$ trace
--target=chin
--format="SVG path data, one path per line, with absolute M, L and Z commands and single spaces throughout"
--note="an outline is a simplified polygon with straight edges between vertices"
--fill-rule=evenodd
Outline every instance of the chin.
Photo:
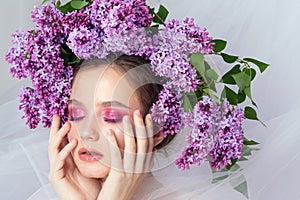
M 105 179 L 108 176 L 110 168 L 109 167 L 104 165 L 103 163 L 99 162 L 94 162 L 90 163 L 88 162 L 86 163 L 83 162 L 76 164 L 81 174 L 86 177 L 91 178 Z

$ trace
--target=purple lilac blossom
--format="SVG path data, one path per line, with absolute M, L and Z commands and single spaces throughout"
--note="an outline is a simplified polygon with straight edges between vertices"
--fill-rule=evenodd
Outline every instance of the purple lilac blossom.
M 59 42 L 63 42 L 61 40 L 64 33 L 64 30 L 62 24 L 63 24 L 62 20 L 64 16 L 64 14 L 53 5 L 45 5 L 43 6 L 35 6 L 33 11 L 32 12 L 31 16 L 33 21 L 36 25 L 36 30 L 38 31 L 42 31 L 46 36 L 59 41 Z
M 189 169 L 190 164 L 195 164 L 199 165 L 205 161 L 209 156 L 211 159 L 210 164 L 212 168 L 219 170 L 231 164 L 231 159 L 240 158 L 242 154 L 244 132 L 242 128 L 242 121 L 245 118 L 242 110 L 231 106 L 225 98 L 219 106 L 214 100 L 209 97 L 203 97 L 203 100 L 198 102 L 194 108 L 193 113 L 193 118 L 191 119 L 193 123 L 189 134 L 186 139 L 189 144 L 183 150 L 181 155 L 176 160 L 177 166 L 182 169 Z
M 27 118 L 26 124 L 32 129 L 36 128 L 40 121 L 39 105 L 40 105 L 39 99 L 36 94 L 34 90 L 31 88 L 24 88 L 24 86 L 21 90 L 21 93 L 19 94 L 20 102 L 19 108 L 21 111 L 22 109 L 24 113 L 22 117 L 23 118 Z
M 68 13 L 63 17 L 62 21 L 62 25 L 64 30 L 64 34 L 67 35 L 69 35 L 75 28 L 84 27 L 91 27 L 91 23 L 90 18 L 88 14 L 83 12 L 83 10 L 77 11 L 77 10 L 70 13 Z
M 67 40 L 67 44 L 68 46 L 77 57 L 81 59 L 88 59 L 92 57 L 92 55 L 96 53 L 103 39 L 101 33 L 102 32 L 99 32 L 95 29 L 90 29 L 84 26 L 80 26 L 79 28 L 74 28 L 72 32 L 70 33 L 68 38 Z
M 58 10 L 52 6 L 44 5 L 45 6 L 36 7 L 32 13 L 33 20 L 36 24 L 36 30 L 24 32 L 18 31 L 14 36 L 13 44 L 17 47 L 13 47 L 6 53 L 6 60 L 12 64 L 11 73 L 18 78 L 25 78 L 30 76 L 33 88 L 22 89 L 20 96 L 20 104 L 19 108 L 24 111 L 23 118 L 27 118 L 27 125 L 31 128 L 36 128 L 41 119 L 44 127 L 49 127 L 51 123 L 51 119 L 54 113 L 62 116 L 66 115 L 66 110 L 67 100 L 70 94 L 70 82 L 72 78 L 72 68 L 64 66 L 64 60 L 60 57 L 61 51 L 61 43 L 65 42 L 65 37 L 63 34 L 61 18 L 64 15 Z
M 152 14 L 149 13 L 149 9 L 144 0 L 134 0 L 136 1 L 129 0 L 103 1 L 99 0 L 95 0 L 92 4 L 90 9 L 91 17 L 92 24 L 96 27 L 103 29 L 106 35 L 108 36 L 122 33 L 125 30 L 131 30 L 137 28 L 150 26 L 152 18 Z
M 7 52 L 5 56 L 6 61 L 13 66 L 10 67 L 10 72 L 13 76 L 14 77 L 21 79 L 22 78 L 27 78 L 30 73 L 30 60 L 32 55 L 32 51 L 34 44 L 34 31 L 18 31 L 14 34 L 12 34 L 13 37 L 12 46 Z
M 121 34 L 113 35 L 104 39 L 104 44 L 106 47 L 107 51 L 112 52 L 116 52 L 123 53 L 127 55 L 133 55 L 140 56 L 147 60 L 149 59 L 149 55 L 153 48 L 152 41 L 151 32 L 145 28 L 139 28 L 135 30 L 126 30 Z
M 151 110 L 153 121 L 160 125 L 162 129 L 160 129 L 163 133 L 165 138 L 169 135 L 173 135 L 179 132 L 181 125 L 181 119 L 183 112 L 183 110 L 180 102 L 175 94 L 172 90 L 165 86 L 162 89 L 159 94 L 158 99 L 152 107 Z
M 166 29 L 174 30 L 176 32 L 180 33 L 184 33 L 189 40 L 194 42 L 198 44 L 198 48 L 195 52 L 207 53 L 208 54 L 212 53 L 214 43 L 211 42 L 212 38 L 213 37 L 208 36 L 209 34 L 206 30 L 206 28 L 200 28 L 199 26 L 195 25 L 194 20 L 193 18 L 187 18 L 184 20 L 177 20 L 173 19 L 166 22 Z
M 161 76 L 167 77 L 171 79 L 174 87 L 182 90 L 186 92 L 195 91 L 197 86 L 200 82 L 197 76 L 196 69 L 190 65 L 189 60 L 188 54 L 187 50 L 191 50 L 193 53 L 193 49 L 196 50 L 198 45 L 192 42 L 182 33 L 178 33 L 168 29 L 164 29 L 153 37 L 153 45 L 155 47 L 150 57 L 152 69 L 156 75 Z

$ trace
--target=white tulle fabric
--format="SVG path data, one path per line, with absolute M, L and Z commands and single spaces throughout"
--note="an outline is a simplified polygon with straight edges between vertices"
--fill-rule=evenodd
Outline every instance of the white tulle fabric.
M 263 75 L 259 74 L 253 86 L 253 96 L 259 106 L 258 115 L 268 126 L 264 127 L 257 122 L 245 122 L 246 135 L 250 138 L 260 141 L 260 150 L 254 153 L 250 160 L 242 163 L 243 170 L 236 174 L 244 174 L 248 180 L 249 200 L 295 200 L 300 199 L 300 174 L 298 169 L 300 164 L 300 106 L 299 77 L 300 71 L 297 52 L 300 41 L 297 35 L 300 29 L 297 25 L 300 18 L 300 2 L 296 0 L 285 1 L 273 0 L 262 1 L 256 0 L 219 0 L 209 1 L 205 0 L 167 1 L 153 1 L 149 3 L 155 6 L 161 3 L 167 7 L 172 13 L 170 17 L 181 19 L 187 16 L 194 17 L 196 22 L 207 27 L 211 34 L 220 38 L 226 38 L 229 42 L 227 49 L 229 53 L 258 58 L 272 64 Z M 22 113 L 17 110 L 18 102 L 16 95 L 20 87 L 20 82 L 1 98 L 0 105 L 0 191 L 1 199 L 29 199 L 36 200 L 57 198 L 47 178 L 49 169 L 47 150 L 49 129 L 40 128 L 29 131 L 20 118 Z M 195 199 L 212 200 L 225 199 L 240 200 L 245 199 L 241 194 L 233 190 L 229 183 L 229 179 L 215 184 L 210 184 L 211 172 L 206 162 L 200 167 L 194 167 L 188 171 L 180 171 L 171 161 L 183 144 L 184 136 L 178 138 L 164 150 L 158 152 L 153 176 L 148 179 L 133 199 Z M 228 70 L 228 66 L 220 65 L 219 59 L 209 58 L 211 63 L 221 72 Z

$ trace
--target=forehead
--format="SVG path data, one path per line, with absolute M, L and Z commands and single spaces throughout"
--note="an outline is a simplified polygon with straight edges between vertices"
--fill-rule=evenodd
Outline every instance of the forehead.
M 124 77 L 123 73 L 109 67 L 104 65 L 100 66 L 94 66 L 84 67 L 79 70 L 73 82 L 71 95 L 71 99 L 75 99 L 89 106 L 95 105 L 95 104 L 108 101 L 118 101 L 132 108 L 139 109 L 139 101 L 133 85 Z

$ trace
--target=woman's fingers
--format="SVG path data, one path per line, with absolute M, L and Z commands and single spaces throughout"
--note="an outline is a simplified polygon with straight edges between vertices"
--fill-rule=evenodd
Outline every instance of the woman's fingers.
M 57 115 L 53 115 L 52 122 L 50 130 L 49 143 L 50 143 L 53 138 L 59 130 L 60 128 L 60 117 Z
M 72 151 L 76 146 L 78 141 L 74 139 L 72 139 L 59 153 L 56 158 L 55 166 L 54 170 L 57 171 L 63 168 L 64 164 L 65 164 L 66 160 L 71 153 Z
M 52 180 L 58 180 L 64 178 L 66 174 L 66 170 L 70 170 L 71 168 L 64 170 L 63 170 L 72 151 L 76 146 L 78 141 L 76 140 L 72 140 L 60 151 L 52 162 L 51 166 L 50 164 L 50 168 L 49 179 Z
M 153 166 L 153 161 L 154 155 L 153 151 L 154 145 L 154 140 L 153 123 L 152 118 L 150 114 L 147 114 L 145 120 L 147 133 L 148 139 L 148 143 L 147 156 L 145 162 L 146 171 L 149 172 Z
M 149 139 L 146 127 L 145 126 L 143 118 L 140 113 L 139 111 L 135 111 L 134 116 L 134 122 L 136 133 L 136 138 L 137 148 L 136 157 L 135 172 L 138 173 L 142 173 L 150 171 L 147 165 L 147 158 L 152 155 L 148 155 Z
M 123 157 L 124 163 L 124 171 L 127 172 L 133 173 L 135 164 L 136 152 L 137 144 L 136 146 L 135 136 L 130 118 L 128 117 L 130 116 L 124 116 L 123 119 L 124 138 L 125 147 L 124 148 L 124 159 Z
M 151 114 L 147 114 L 145 119 L 146 127 L 147 134 L 148 140 L 148 148 L 147 152 L 153 152 L 154 144 L 154 130 L 152 118 Z
M 70 129 L 70 124 L 67 122 L 64 124 L 62 128 L 57 130 L 58 127 L 57 122 L 59 125 L 60 121 L 60 120 L 56 118 L 56 119 L 54 118 L 52 125 L 50 134 L 48 150 L 50 163 L 55 162 L 53 161 L 57 158 L 56 157 L 61 150 L 61 148 L 65 145 L 66 141 L 66 137 Z
M 107 138 L 110 143 L 111 143 L 110 147 L 111 161 L 111 168 L 115 169 L 113 170 L 123 171 L 123 167 L 122 162 L 121 155 L 116 139 L 115 135 L 112 130 L 109 130 L 107 133 Z
M 142 154 L 147 153 L 148 147 L 148 138 L 146 129 L 143 118 L 142 117 L 140 113 L 140 111 L 136 110 L 134 113 L 134 121 L 135 129 L 137 144 L 137 153 Z

